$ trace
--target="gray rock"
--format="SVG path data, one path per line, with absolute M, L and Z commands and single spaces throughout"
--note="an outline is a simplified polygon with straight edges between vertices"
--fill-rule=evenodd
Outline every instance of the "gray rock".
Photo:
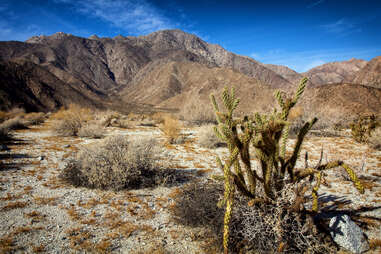
M 340 246 L 353 253 L 362 253 L 370 249 L 367 241 L 360 227 L 355 224 L 350 218 L 349 216 L 344 214 L 345 215 L 341 214 L 331 218 L 329 225 L 330 234 L 335 242 Z

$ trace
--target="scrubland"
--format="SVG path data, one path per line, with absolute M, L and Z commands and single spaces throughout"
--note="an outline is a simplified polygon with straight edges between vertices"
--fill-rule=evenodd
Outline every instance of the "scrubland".
M 216 155 L 226 161 L 229 157 L 229 147 L 214 135 L 210 113 L 193 105 L 193 110 L 181 112 L 177 115 L 162 112 L 149 115 L 131 114 L 126 116 L 116 112 L 91 110 L 72 105 L 55 113 L 26 113 L 19 109 L 8 112 L 0 112 L 0 137 L 2 148 L 0 152 L 0 253 L 7 253 L 181 253 L 223 253 L 224 203 L 224 176 L 214 160 Z M 354 170 L 366 192 L 359 195 L 342 167 L 327 171 L 318 191 L 319 210 L 327 213 L 341 211 L 348 214 L 366 233 L 371 249 L 368 253 L 381 252 L 381 172 L 380 127 L 376 127 L 366 142 L 361 143 L 353 139 L 349 126 L 311 130 L 304 141 L 296 167 L 301 168 L 305 166 L 304 157 L 307 151 L 309 165 L 343 159 Z M 284 252 L 293 253 L 309 250 L 316 253 L 345 252 L 337 247 L 326 233 L 301 232 L 306 229 L 304 224 L 298 224 L 295 215 L 279 208 L 297 202 L 293 187 L 291 184 L 283 190 L 275 206 L 258 209 L 247 204 L 248 200 L 237 194 L 232 216 L 229 241 L 232 253 L 241 249 L 242 253 Z M 292 126 L 290 130 L 290 141 L 285 150 L 286 155 L 290 155 L 297 139 Z M 295 125 L 301 125 L 302 109 L 298 109 L 290 115 Z M 305 191 L 305 209 L 312 209 L 312 191 Z M 283 229 L 284 241 L 280 243 L 275 239 Z M 255 168 L 261 167 L 254 155 L 251 164 Z

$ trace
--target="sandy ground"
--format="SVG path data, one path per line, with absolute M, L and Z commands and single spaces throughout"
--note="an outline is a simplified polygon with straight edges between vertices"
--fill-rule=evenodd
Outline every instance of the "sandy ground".
M 199 230 L 174 223 L 169 211 L 174 202 L 173 195 L 177 188 L 182 188 L 181 184 L 170 188 L 161 186 L 155 188 L 116 192 L 76 188 L 60 181 L 57 177 L 66 164 L 68 159 L 83 145 L 97 141 L 92 139 L 58 137 L 51 133 L 47 125 L 33 126 L 29 129 L 14 132 L 15 141 L 8 144 L 9 150 L 0 152 L 0 156 L 3 166 L 0 172 L 0 250 L 12 249 L 20 253 L 44 252 L 50 253 L 102 252 L 109 253 L 202 253 L 203 239 L 195 238 L 195 231 Z M 324 209 L 336 208 L 357 210 L 367 207 L 368 211 L 362 214 L 369 216 L 365 232 L 370 239 L 381 238 L 381 152 L 370 149 L 365 145 L 357 144 L 348 137 L 309 137 L 303 147 L 302 155 L 308 150 L 311 165 L 317 162 L 322 148 L 325 152 L 323 162 L 338 159 L 344 160 L 356 170 L 366 188 L 365 194 L 360 196 L 350 181 L 346 181 L 342 169 L 327 173 L 327 182 L 319 191 L 321 204 Z M 215 174 L 220 174 L 220 170 L 215 167 L 214 158 L 215 154 L 226 155 L 226 148 L 206 149 L 199 146 L 196 138 L 197 128 L 182 130 L 187 136 L 186 144 L 168 145 L 164 148 L 168 151 L 171 167 L 180 170 L 191 179 L 205 181 Z M 133 137 L 148 136 L 164 141 L 163 136 L 157 127 L 138 127 L 130 129 L 108 128 L 107 135 L 121 134 Z M 298 166 L 304 167 L 303 160 Z M 295 141 L 291 139 L 290 148 Z

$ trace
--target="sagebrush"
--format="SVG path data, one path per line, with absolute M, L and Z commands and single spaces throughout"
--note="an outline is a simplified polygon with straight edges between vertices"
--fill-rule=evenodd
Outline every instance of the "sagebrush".
M 92 145 L 84 147 L 78 152 L 77 156 L 70 161 L 62 172 L 61 177 L 76 186 L 83 186 L 91 188 L 107 189 L 118 190 L 153 186 L 160 184 L 171 183 L 174 179 L 173 170 L 167 169 L 164 165 L 160 164 L 158 156 L 162 155 L 162 150 L 154 139 L 129 139 L 124 136 L 110 136 Z

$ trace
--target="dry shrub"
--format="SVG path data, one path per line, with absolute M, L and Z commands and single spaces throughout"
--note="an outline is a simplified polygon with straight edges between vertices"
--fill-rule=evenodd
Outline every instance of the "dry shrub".
M 27 125 L 35 125 L 42 124 L 46 119 L 46 115 L 42 112 L 31 112 L 33 113 L 29 113 L 24 116 L 25 122 L 26 120 Z
M 163 124 L 161 124 L 159 128 L 163 132 L 167 139 L 170 144 L 172 144 L 177 143 L 175 144 L 181 143 L 184 141 L 184 137 L 181 136 L 181 128 L 182 126 L 179 120 L 173 118 L 169 116 L 165 116 L 164 119 Z
M 10 133 L 10 130 L 4 127 L 3 128 L 0 124 L 0 141 L 3 141 L 10 140 L 12 136 Z
M 152 120 L 157 124 L 163 124 L 165 118 L 170 116 L 170 114 L 169 113 L 161 112 L 155 112 L 151 117 Z
M 370 147 L 377 150 L 381 150 L 381 127 L 380 127 L 378 128 L 377 128 L 373 131 L 371 136 L 368 141 Z
M 7 112 L 8 118 L 8 119 L 18 117 L 23 117 L 25 113 L 25 110 L 22 108 L 17 107 L 13 108 Z
M 92 122 L 93 123 L 89 122 L 91 123 L 87 123 L 80 128 L 77 135 L 80 137 L 97 138 L 102 138 L 104 135 L 105 131 L 104 127 L 96 123 Z
M 181 118 L 193 124 L 200 125 L 205 124 L 216 123 L 216 118 L 213 109 L 209 103 L 206 104 L 201 102 L 198 97 L 191 97 L 184 105 L 179 114 L 180 114 Z
M 220 140 L 218 139 L 213 130 L 213 126 L 211 125 L 207 125 L 199 128 L 197 136 L 198 136 L 198 140 L 201 146 L 204 147 L 208 148 L 210 149 L 219 147 L 221 144 Z
M 235 207 L 231 224 L 231 231 L 230 244 L 233 249 L 239 246 L 239 251 L 243 251 L 242 246 L 246 252 L 254 251 L 258 253 L 275 253 L 279 252 L 286 253 L 334 253 L 334 247 L 328 235 L 324 233 L 319 233 L 314 223 L 313 218 L 309 215 L 293 211 L 292 207 L 297 201 L 297 196 L 291 184 L 283 189 L 279 194 L 278 199 L 272 203 L 261 202 L 250 204 L 248 199 L 241 197 L 236 200 Z
M 202 239 L 210 242 L 210 246 L 204 246 L 204 248 L 210 249 L 216 248 L 222 251 L 222 240 L 220 236 L 223 231 L 223 226 L 224 208 L 218 206 L 217 204 L 223 197 L 223 185 L 214 181 L 204 182 L 198 181 L 200 182 L 194 182 L 184 186 L 174 197 L 174 205 L 170 208 L 171 215 L 176 222 L 194 228 L 204 228 L 205 231 Z M 207 252 L 206 249 L 203 251 Z
M 170 183 L 174 182 L 173 170 L 166 169 L 158 163 L 158 156 L 162 153 L 154 139 L 139 139 L 129 140 L 124 136 L 110 136 L 94 145 L 82 148 L 78 153 L 75 159 L 71 160 L 61 173 L 61 177 L 76 186 L 85 186 L 91 188 L 110 189 L 117 190 L 151 186 L 159 184 Z
M 102 126 L 107 127 L 111 127 L 128 128 L 129 125 L 128 118 L 127 116 L 114 111 L 105 111 L 103 112 L 97 113 L 96 118 L 97 122 L 98 120 Z
M 9 119 L 0 124 L 0 129 L 17 130 L 22 129 L 26 129 L 27 127 L 27 126 L 24 119 L 22 117 L 18 116 L 17 117 Z
M 78 105 L 70 104 L 67 109 L 61 109 L 57 112 L 52 115 L 50 118 L 57 121 L 52 130 L 59 135 L 64 136 L 77 136 L 79 129 L 89 121 L 94 119 L 94 113 L 91 109 L 79 107 Z

